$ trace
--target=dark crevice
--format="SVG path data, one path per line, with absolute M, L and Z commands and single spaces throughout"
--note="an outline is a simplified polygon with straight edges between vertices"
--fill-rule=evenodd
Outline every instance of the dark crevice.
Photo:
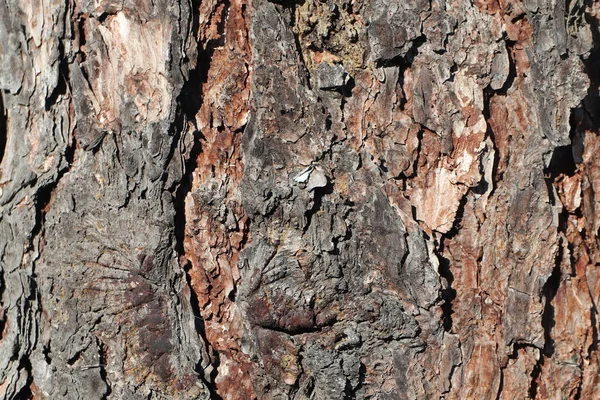
M 525 19 L 526 15 L 526 13 L 520 13 L 511 19 L 511 23 L 514 24 L 515 24 L 519 21 Z M 508 15 L 509 11 L 510 13 L 509 6 L 512 11 L 512 7 L 511 3 L 508 3 L 507 6 L 506 12 Z
M 86 18 L 82 16 L 81 15 L 77 21 L 77 38 L 79 47 L 83 46 L 86 44 L 85 25 Z
M 202 359 L 198 361 L 195 367 L 195 370 L 201 380 L 209 390 L 211 400 L 222 400 L 222 397 L 218 394 L 214 383 L 217 375 L 220 362 L 218 353 L 212 349 L 205 333 L 205 326 L 199 305 L 199 300 L 196 293 L 192 288 L 190 274 L 186 272 L 186 279 L 188 286 L 190 289 L 190 303 L 194 319 L 195 329 L 206 347 L 207 353 L 212 353 L 209 354 L 212 370 L 210 375 L 206 376 L 204 369 L 202 367 Z
M 587 96 L 582 101 L 583 107 L 585 114 L 581 121 L 583 130 L 590 130 L 598 132 L 600 125 L 600 95 L 599 91 L 600 83 L 600 19 L 586 12 L 585 18 L 591 29 L 593 46 L 588 57 L 583 60 L 584 68 L 585 72 L 590 80 Z M 593 6 L 594 0 L 585 0 L 585 4 L 588 10 L 592 10 Z
M 496 146 L 495 134 L 490 123 L 491 118 L 490 103 L 493 97 L 497 95 L 506 96 L 509 89 L 513 86 L 518 74 L 517 75 L 516 64 L 513 55 L 513 49 L 516 43 L 515 41 L 505 40 L 505 43 L 509 65 L 509 69 L 507 77 L 501 88 L 495 90 L 488 86 L 483 90 L 484 100 L 484 106 L 482 112 L 487 124 L 486 136 L 490 138 L 494 147 L 494 158 L 492 170 L 492 176 L 493 182 L 485 182 L 489 185 L 502 180 L 502 174 L 498 173 L 499 157 L 499 152 Z M 491 196 L 495 188 L 494 186 L 489 195 Z M 488 190 L 488 186 L 482 189 Z
M 72 143 L 65 148 L 64 158 L 66 162 L 66 166 L 59 170 L 55 179 L 46 185 L 39 187 L 35 194 L 34 198 L 36 215 L 35 224 L 30 237 L 30 246 L 33 246 L 33 239 L 37 237 L 42 231 L 45 225 L 45 217 L 54 194 L 54 192 L 61 179 L 70 169 L 74 160 L 74 156 L 76 144 L 74 136 L 72 139 Z
M 534 345 L 530 343 L 518 341 L 519 342 L 513 342 L 512 345 L 512 353 L 508 355 L 508 359 L 513 360 L 517 360 L 519 356 L 519 350 L 525 349 L 529 348 L 534 350 L 532 351 L 537 351 L 540 349 Z
M 6 320 L 6 309 L 1 301 L 6 285 L 4 278 L 4 270 L 0 268 L 0 342 L 4 339 L 5 335 L 5 328 L 7 327 Z
M 583 1 L 569 0 L 565 0 L 565 4 L 564 8 L 565 12 L 565 28 L 569 34 L 576 34 L 579 29 L 583 24 L 584 14 L 586 7 Z
M 595 351 L 598 351 L 598 340 L 599 342 L 597 326 L 598 321 L 597 317 L 598 313 L 596 306 L 593 306 L 591 310 L 590 316 L 592 333 L 592 342 L 589 347 L 588 349 L 588 353 L 591 353 Z
M 314 398 L 313 394 L 314 394 L 316 384 L 315 382 L 315 378 L 312 376 L 308 376 L 303 386 L 304 398 L 310 399 Z
M 417 176 L 420 158 L 422 157 L 422 148 L 423 136 L 425 131 L 425 127 L 421 125 L 419 130 L 417 133 L 417 148 L 415 151 L 416 155 L 415 159 L 412 164 L 412 168 L 413 172 L 409 175 L 406 175 L 404 172 L 400 172 L 399 179 L 405 180 L 413 178 Z M 417 220 L 416 219 L 416 210 L 413 214 L 413 219 Z
M 85 63 L 87 59 L 87 55 L 84 50 L 85 46 L 86 42 L 87 44 L 85 26 L 86 20 L 85 16 L 80 16 L 77 22 L 77 29 L 75 32 L 75 37 L 77 45 L 75 53 L 75 57 L 86 80 L 89 81 L 87 72 L 84 67 Z
M 293 337 L 299 335 L 317 333 L 321 332 L 325 329 L 333 325 L 334 321 L 323 325 L 319 325 L 307 326 L 299 327 L 292 329 L 287 329 L 278 325 L 272 324 L 264 325 L 259 326 L 264 329 L 286 334 Z
M 4 105 L 4 92 L 0 89 L 0 165 L 2 162 L 5 151 L 6 145 L 8 140 L 7 117 L 7 113 L 6 109 Z M 0 178 L 2 173 L 0 169 Z
M 231 4 L 229 0 L 225 0 L 220 3 L 223 5 L 221 9 L 221 13 L 219 21 L 217 25 L 217 29 L 218 37 L 207 41 L 205 48 L 210 53 L 211 59 L 215 49 L 216 49 L 225 45 L 226 38 L 225 33 L 225 26 L 229 12 Z
M 98 342 L 99 350 L 99 371 L 101 378 L 105 383 L 106 387 L 106 391 L 103 397 L 103 400 L 107 400 L 112 392 L 112 388 L 108 380 L 106 368 L 107 362 L 107 348 L 102 342 Z
M 543 355 L 550 358 L 554 353 L 555 347 L 555 343 L 551 336 L 552 329 L 555 325 L 555 311 L 552 302 L 559 288 L 561 280 L 561 270 L 560 266 L 563 258 L 563 247 L 561 241 L 559 244 L 559 248 L 555 258 L 555 264 L 551 275 L 543 286 L 542 293 L 545 299 L 544 309 L 542 315 L 542 324 L 544 331 L 544 344 Z
M 537 399 L 538 385 L 539 385 L 538 380 L 541 374 L 542 368 L 544 364 L 544 359 L 543 355 L 535 365 L 531 373 L 531 380 L 529 390 L 529 399 Z
M 389 170 L 388 169 L 386 165 L 386 160 L 382 157 L 379 158 L 378 168 L 383 172 L 382 176 L 385 177 L 385 174 L 387 174 Z
M 210 375 L 210 383 L 207 385 L 209 389 L 210 393 L 210 400 L 224 400 L 217 392 L 216 388 L 215 383 L 218 373 L 218 368 L 220 365 L 220 359 L 218 351 L 213 351 L 212 358 L 212 362 L 211 364 L 213 368 Z
M 327 182 L 329 183 L 324 187 L 315 188 L 314 190 L 312 206 L 309 210 L 305 211 L 305 220 L 306 220 L 303 231 L 306 232 L 309 228 L 312 222 L 312 218 L 321 208 L 322 204 L 322 200 L 324 195 L 333 193 L 333 186 L 331 182 Z
M 75 365 L 80 358 L 81 355 L 83 350 L 80 350 L 78 351 L 66 360 L 66 361 L 69 366 L 71 366 Z
M 472 192 L 478 195 L 482 195 L 486 193 L 489 189 L 490 185 L 483 177 L 480 181 L 477 185 L 477 186 L 471 188 Z
M 355 82 L 353 77 L 349 76 L 347 81 L 345 85 L 341 88 L 340 93 L 345 97 L 352 97 L 352 91 L 356 85 L 356 82 Z M 342 100 L 342 104 L 340 105 L 342 113 L 342 116 L 344 113 L 344 109 L 343 111 L 344 106 L 344 102 Z
M 448 390 L 443 391 L 443 393 L 451 393 L 453 388 L 452 385 L 452 379 L 457 369 L 458 365 L 460 365 L 460 361 L 458 364 L 453 364 L 451 367 L 450 372 L 447 379 L 448 379 L 449 385 L 447 389 Z M 459 341 L 458 347 L 460 348 L 460 343 Z
M 399 88 L 402 95 L 399 100 L 398 106 L 399 110 L 404 111 L 406 111 L 407 97 L 406 92 L 404 88 L 405 82 L 405 74 L 406 70 L 401 70 L 403 71 L 399 71 L 397 85 Z
M 198 42 L 197 47 L 198 56 L 195 69 L 191 70 L 185 82 L 177 99 L 178 108 L 184 113 L 188 121 L 194 122 L 197 113 L 201 108 L 204 99 L 202 95 L 203 86 L 208 80 L 208 74 L 212 61 L 215 50 L 225 44 L 225 24 L 230 6 L 230 1 L 224 1 L 222 7 L 220 21 L 217 27 L 217 38 L 208 40 L 205 44 Z M 196 38 L 199 27 L 199 14 L 200 0 L 193 0 L 191 5 L 192 9 L 192 35 Z M 181 128 L 177 131 L 182 132 L 186 124 L 181 124 Z
M 186 129 L 187 122 L 195 123 L 195 118 L 203 103 L 202 89 L 208 78 L 208 73 L 216 45 L 210 46 L 210 41 L 204 50 L 200 42 L 197 45 L 198 57 L 196 61 L 196 67 L 190 71 L 177 98 L 177 104 L 176 117 L 170 128 L 171 133 L 174 137 L 171 153 L 166 160 L 171 160 L 178 148 L 181 137 Z M 196 129 L 192 134 L 192 146 L 189 151 L 184 167 L 183 176 L 176 189 L 174 195 L 176 249 L 179 254 L 184 254 L 183 242 L 184 238 L 186 221 L 185 216 L 185 199 L 191 188 L 193 171 L 197 168 L 197 157 L 202 151 L 202 141 L 206 138 Z M 199 14 L 200 0 L 193 0 L 191 5 L 192 9 L 191 17 L 192 31 L 192 36 L 196 37 L 199 27 Z
M 554 185 L 558 177 L 562 175 L 571 177 L 576 173 L 577 169 L 573 152 L 574 148 L 571 144 L 566 146 L 560 146 L 554 148 L 548 167 L 544 169 L 544 178 L 547 190 L 550 205 L 554 205 L 558 202 L 555 196 L 555 190 Z
M 577 167 L 574 157 L 572 145 L 555 147 L 548 166 L 544 171 L 545 176 L 546 176 L 553 181 L 561 174 L 571 177 L 575 174 Z
M 203 89 L 208 80 L 209 71 L 214 53 L 217 48 L 225 44 L 225 25 L 230 5 L 229 0 L 221 4 L 221 14 L 217 29 L 218 34 L 216 38 L 209 40 L 205 43 L 197 42 L 197 54 L 196 67 L 190 71 L 177 98 L 177 105 L 176 116 L 170 128 L 174 140 L 168 160 L 174 157 L 180 145 L 181 138 L 185 133 L 189 123 L 195 124 L 196 116 L 203 104 Z M 193 173 L 197 168 L 197 159 L 202 150 L 202 144 L 206 139 L 197 128 L 193 132 L 191 147 L 187 153 L 181 180 L 175 186 L 168 189 L 173 192 L 175 213 L 174 229 L 175 243 L 175 249 L 180 256 L 185 257 L 184 243 L 186 226 L 185 200 L 191 190 L 193 177 Z M 212 347 L 206 336 L 205 326 L 200 307 L 198 297 L 191 284 L 191 278 L 188 265 L 184 266 L 186 282 L 191 291 L 189 300 L 193 315 L 195 331 L 205 347 L 210 359 L 211 372 L 208 376 L 202 366 L 205 360 L 199 359 L 195 367 L 195 371 L 208 390 L 211 400 L 223 400 L 217 392 L 215 383 L 220 362 L 218 353 Z M 199 20 L 200 0 L 193 0 L 191 5 L 192 9 L 190 35 L 196 39 L 200 25 Z
M 30 357 L 32 348 L 35 348 L 37 339 L 34 337 L 30 337 L 30 344 L 29 342 L 25 353 L 19 362 L 19 370 L 25 370 L 27 373 L 27 382 L 13 398 L 15 400 L 33 399 L 37 397 L 32 393 L 33 377 L 33 372 Z M 35 275 L 35 270 L 33 270 L 31 275 L 28 277 L 29 291 L 29 295 L 25 298 L 24 303 L 25 308 L 29 310 L 27 318 L 29 320 L 33 320 L 37 318 L 35 308 L 35 304 L 40 300 L 39 290 Z
M 59 97 L 66 95 L 68 87 L 69 77 L 69 72 L 68 61 L 64 54 L 64 45 L 62 41 L 59 41 L 58 48 L 59 53 L 58 58 L 60 61 L 58 68 L 58 77 L 56 85 L 50 94 L 45 100 L 45 111 L 49 111 L 54 104 L 58 101 Z
M 494 156 L 491 174 L 491 178 L 492 182 L 485 182 L 489 185 L 493 185 L 488 196 L 492 195 L 495 189 L 495 183 L 502 180 L 502 176 L 498 174 L 498 167 L 500 159 L 500 155 L 498 150 L 496 146 L 496 140 L 495 133 L 492 128 L 490 122 L 491 118 L 490 107 L 490 103 L 492 98 L 496 93 L 488 87 L 484 92 L 484 105 L 482 113 L 486 122 L 486 137 L 488 137 L 492 143 L 494 154 Z
M 468 201 L 469 192 L 467 192 L 460 200 L 454 220 L 451 228 L 448 232 L 444 234 L 444 238 L 451 239 L 456 236 L 462 227 L 462 221 L 466 205 Z
M 448 82 L 454 82 L 456 73 L 458 71 L 458 67 L 455 61 L 453 63 L 450 69 L 450 77 L 445 81 Z
M 580 400 L 581 398 L 581 394 L 583 386 L 583 379 L 581 376 L 579 379 L 579 383 L 576 391 L 573 397 L 573 400 Z
M 413 42 L 411 47 L 404 56 L 397 56 L 388 60 L 378 60 L 375 66 L 379 68 L 384 67 L 390 67 L 397 66 L 401 68 L 401 73 L 403 73 L 406 68 L 412 65 L 415 58 L 419 53 L 419 47 L 423 45 L 427 40 L 426 36 L 423 34 L 411 41 Z
M 15 396 L 12 400 L 30 400 L 34 399 L 33 393 L 32 393 L 30 385 L 31 382 L 28 382 Z
M 583 143 L 580 143 L 582 136 L 586 133 L 583 129 L 585 114 L 582 107 L 572 109 L 569 121 L 570 125 L 570 130 L 569 137 L 571 143 L 568 145 L 555 147 L 548 163 L 548 165 L 544 170 L 544 175 L 548 189 L 548 193 L 550 198 L 551 204 L 555 203 L 553 186 L 558 177 L 562 175 L 570 177 L 574 176 L 577 171 L 577 165 L 583 161 L 582 157 Z
M 451 268 L 451 261 L 443 256 L 445 245 L 444 240 L 451 239 L 461 230 L 461 224 L 464 213 L 465 207 L 468 201 L 468 193 L 462 197 L 451 229 L 441 237 L 437 255 L 439 262 L 438 272 L 442 278 L 446 279 L 446 286 L 441 290 L 440 295 L 443 301 L 441 308 L 443 313 L 442 316 L 442 321 L 443 327 L 446 332 L 451 332 L 452 328 L 452 315 L 454 312 L 451 304 L 456 297 L 456 291 L 453 287 L 454 277 Z
M 352 383 L 351 383 L 350 379 L 346 379 L 343 395 L 343 399 L 346 400 L 354 400 L 356 399 L 356 395 L 352 387 Z
M 27 371 L 27 379 L 26 383 L 20 390 L 13 398 L 13 400 L 30 400 L 35 398 L 31 389 L 31 385 L 33 384 L 33 379 L 32 366 L 30 360 L 27 358 L 23 358 L 20 363 L 19 369 Z
M 43 345 L 42 348 L 43 349 L 42 352 L 44 356 L 44 358 L 47 364 L 50 365 L 52 364 L 52 356 L 51 345 L 51 341 L 48 341 L 48 343 Z
M 548 196 L 548 200 L 550 205 L 555 206 L 556 204 L 556 200 L 554 192 L 553 180 L 545 176 L 544 181 L 545 179 L 545 183 L 547 190 Z
M 199 301 L 197 295 L 194 290 L 191 290 L 190 303 L 193 314 L 194 320 L 195 330 L 204 334 L 205 330 L 205 326 L 199 306 Z M 191 277 L 187 273 L 186 278 L 187 283 L 190 288 L 192 287 L 191 282 Z M 199 373 L 201 374 L 204 372 L 200 369 Z M 190 269 L 189 265 L 186 269 Z
M 499 376 L 500 380 L 497 394 L 496 396 L 496 400 L 500 400 L 502 395 L 504 383 L 504 368 L 500 368 L 500 373 L 499 371 L 500 378 Z
M 345 84 L 333 90 L 334 92 L 339 93 L 342 97 L 342 105 L 340 106 L 342 109 L 342 114 L 343 112 L 343 108 L 344 98 L 347 98 L 352 96 L 352 90 L 354 89 L 355 85 L 355 81 L 353 77 L 351 76 L 347 76 L 347 79 Z
M 184 166 L 184 171 L 182 179 L 179 183 L 174 195 L 175 220 L 174 223 L 175 243 L 176 251 L 181 255 L 185 255 L 184 245 L 186 221 L 185 208 L 185 199 L 191 190 L 192 182 L 192 172 L 196 170 L 197 166 L 197 158 L 202 150 L 202 141 L 204 137 L 199 131 L 194 131 L 192 146 L 189 152 L 187 161 Z
M 330 131 L 332 126 L 332 123 L 331 114 L 327 114 L 327 116 L 325 120 L 325 129 L 328 131 Z
M 112 11 L 106 11 L 101 14 L 97 17 L 97 19 L 100 24 L 104 24 L 104 23 L 108 17 L 113 15 L 117 15 L 118 11 L 116 10 Z
M 445 288 L 442 289 L 440 294 L 443 302 L 441 306 L 442 312 L 442 321 L 443 327 L 446 332 L 451 332 L 453 323 L 452 318 L 453 311 L 452 304 L 453 301 L 456 297 L 456 291 L 452 286 L 454 279 L 450 265 L 450 260 L 440 255 L 442 253 L 441 249 L 438 255 L 439 263 L 439 273 L 441 277 L 445 279 L 447 283 Z
M 494 92 L 501 95 L 506 95 L 508 91 L 512 86 L 517 76 L 516 65 L 513 56 L 513 48 L 517 42 L 509 40 L 505 41 L 509 65 L 509 70 L 508 75 L 502 87 Z
M 75 152 L 78 145 L 75 137 L 74 134 L 71 138 L 71 142 L 70 145 L 65 148 L 64 158 L 67 164 L 67 169 L 63 170 L 63 174 L 59 174 L 59 178 L 63 176 L 65 174 L 64 173 L 68 172 L 73 164 L 75 156 Z
M 600 95 L 599 91 L 600 85 L 600 46 L 600 20 L 586 12 L 584 16 L 591 29 L 593 46 L 587 58 L 582 58 L 585 72 L 590 82 L 587 94 L 581 102 L 581 106 L 572 110 L 570 121 L 572 131 L 571 136 L 572 142 L 582 138 L 587 131 L 600 133 Z M 575 160 L 577 162 L 581 162 L 581 155 L 577 153 L 582 152 L 582 143 L 573 143 Z M 586 9 L 591 10 L 595 0 L 585 0 L 584 2 Z
M 360 362 L 360 365 L 358 373 L 358 381 L 357 385 L 354 390 L 356 394 L 363 386 L 364 386 L 366 378 L 367 371 L 364 363 Z

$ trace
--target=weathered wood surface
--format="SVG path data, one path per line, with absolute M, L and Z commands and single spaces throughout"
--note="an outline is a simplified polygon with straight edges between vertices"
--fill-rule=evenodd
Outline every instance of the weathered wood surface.
M 600 3 L 592 1 L 432 0 L 178 1 L 0 0 L 0 398 L 5 399 L 589 399 L 600 398 L 600 362 L 598 358 L 598 303 L 600 299 L 600 98 Z

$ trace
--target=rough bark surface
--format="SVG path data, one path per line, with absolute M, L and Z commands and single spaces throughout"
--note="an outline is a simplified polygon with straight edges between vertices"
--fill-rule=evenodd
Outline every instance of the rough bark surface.
M 200 1 L 0 0 L 0 399 L 600 399 L 600 365 L 598 346 L 600 286 L 600 3 L 589 0 L 364 0 L 210 0 Z

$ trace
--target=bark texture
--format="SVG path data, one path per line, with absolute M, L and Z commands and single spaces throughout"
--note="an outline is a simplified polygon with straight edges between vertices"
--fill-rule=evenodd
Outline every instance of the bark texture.
M 0 399 L 600 399 L 600 365 L 598 345 L 600 286 L 600 3 L 589 0 L 303 0 L 153 0 L 0 0 Z

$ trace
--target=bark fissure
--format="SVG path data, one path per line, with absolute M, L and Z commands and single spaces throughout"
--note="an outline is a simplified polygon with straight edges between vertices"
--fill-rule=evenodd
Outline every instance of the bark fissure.
M 210 374 L 206 377 L 206 365 L 202 365 L 205 360 L 199 360 L 196 365 L 195 370 L 201 380 L 202 380 L 209 390 L 210 398 L 216 400 L 220 400 L 221 398 L 218 394 L 214 383 L 217 375 L 217 369 L 219 365 L 218 354 L 210 347 L 210 343 L 206 337 L 203 318 L 198 304 L 199 300 L 194 290 L 191 289 L 191 280 L 187 271 L 187 268 L 184 268 L 186 275 L 187 284 L 190 288 L 190 301 L 194 319 L 194 324 L 196 332 L 202 340 L 202 341 L 207 348 L 207 352 L 209 352 L 211 370 Z
M 179 138 L 187 134 L 190 136 L 189 147 L 185 152 L 185 159 L 181 179 L 176 185 L 174 192 L 174 204 L 175 212 L 174 225 L 175 245 L 185 277 L 185 283 L 189 289 L 190 295 L 189 299 L 194 321 L 195 332 L 198 336 L 208 355 L 209 359 L 208 364 L 205 359 L 196 360 L 195 371 L 208 390 L 210 400 L 220 400 L 223 398 L 218 394 L 215 382 L 218 373 L 219 361 L 218 352 L 213 349 L 206 335 L 203 316 L 200 310 L 199 299 L 192 285 L 189 273 L 190 266 L 185 259 L 186 254 L 184 244 L 189 217 L 186 212 L 186 199 L 192 190 L 193 174 L 198 168 L 197 158 L 203 152 L 202 144 L 206 139 L 198 129 L 196 119 L 196 115 L 202 107 L 205 97 L 203 89 L 208 80 L 208 72 L 211 66 L 213 54 L 216 48 L 223 45 L 225 20 L 230 4 L 226 1 L 221 10 L 221 21 L 218 26 L 219 38 L 208 40 L 205 44 L 198 40 L 200 33 L 200 1 L 191 1 L 192 11 L 190 15 L 191 28 L 188 36 L 192 37 L 197 44 L 197 59 L 192 63 L 196 66 L 189 71 L 180 93 L 177 97 L 177 116 L 171 128 L 175 138 L 171 155 L 175 154 L 178 150 Z
M 7 120 L 7 111 L 4 105 L 4 94 L 2 90 L 0 90 L 0 166 L 4 156 L 6 145 L 8 139 Z M 0 169 L 0 178 L 2 172 Z

